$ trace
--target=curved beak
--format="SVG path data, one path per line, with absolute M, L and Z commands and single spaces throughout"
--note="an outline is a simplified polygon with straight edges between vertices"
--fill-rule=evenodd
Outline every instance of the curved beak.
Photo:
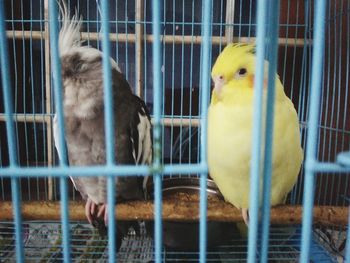
M 217 96 L 220 96 L 222 90 L 222 86 L 223 87 L 225 83 L 224 79 L 222 75 L 218 76 L 214 76 L 213 78 L 214 86 L 214 91 L 216 92 Z

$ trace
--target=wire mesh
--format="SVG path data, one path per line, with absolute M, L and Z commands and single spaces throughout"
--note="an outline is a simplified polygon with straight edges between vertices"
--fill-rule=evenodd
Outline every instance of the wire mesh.
M 61 243 L 62 243 L 62 232 L 61 225 L 57 222 L 35 222 L 29 221 L 24 224 L 23 229 L 24 236 L 23 241 L 26 258 L 36 262 L 56 262 L 63 259 Z M 91 225 L 77 222 L 72 222 L 70 227 L 71 237 L 71 242 L 72 260 L 79 262 L 93 260 L 100 261 L 104 261 L 108 260 L 108 242 L 107 238 L 102 238 L 98 233 Z M 268 254 L 268 260 L 279 262 L 297 262 L 300 253 L 299 246 L 301 236 L 297 229 L 289 232 L 284 228 L 274 227 L 271 230 L 271 236 Z M 146 231 L 143 227 L 141 237 L 136 237 L 134 232 L 130 231 L 128 236 L 124 238 L 122 245 L 118 253 L 118 262 L 151 262 L 154 258 L 154 249 L 151 238 L 146 235 Z M 247 240 L 243 238 L 233 237 L 224 245 L 208 249 L 206 256 L 208 262 L 244 262 L 247 254 Z M 15 257 L 14 234 L 13 236 L 14 226 L 10 223 L 2 223 L 0 229 L 1 242 L 0 253 L 3 262 L 13 262 Z M 180 251 L 165 247 L 162 251 L 162 258 L 167 261 L 181 261 L 198 262 L 199 258 L 199 253 L 195 251 Z M 314 252 L 311 259 L 315 262 L 336 262 L 336 254 L 332 254 L 323 249 L 320 242 L 314 241 L 311 246 Z
M 0 68 L 8 67 L 11 77 L 15 119 L 13 137 L 18 150 L 16 156 L 21 168 L 49 167 L 59 165 L 52 138 L 52 120 L 54 108 L 53 80 L 51 76 L 48 0 L 11 0 L 4 3 L 6 33 L 9 50 L 8 54 L 10 63 Z M 160 11 L 160 64 L 162 104 L 160 108 L 161 164 L 200 164 L 202 146 L 200 125 L 203 108 L 201 101 L 203 94 L 201 79 L 201 49 L 203 38 L 201 29 L 204 22 L 202 18 L 204 1 L 164 0 L 159 2 L 162 7 Z M 325 44 L 320 113 L 318 126 L 317 161 L 324 163 L 334 163 L 338 154 L 350 148 L 350 131 L 348 90 L 349 86 L 350 14 L 349 0 L 326 1 Z M 311 75 L 315 8 L 315 1 L 294 0 L 280 2 L 280 9 L 277 69 L 286 92 L 296 107 L 300 119 L 303 147 L 305 151 L 309 124 Z M 136 93 L 141 95 L 154 114 L 154 83 L 153 68 L 152 1 L 116 1 L 109 2 L 110 52 Z M 209 0 L 211 7 L 211 44 L 210 66 L 228 42 L 256 42 L 257 29 L 256 0 Z M 348 206 L 350 193 L 349 172 L 339 173 L 339 166 L 315 174 L 315 205 Z M 314 226 L 311 251 L 320 251 L 319 261 L 324 255 L 325 261 L 344 257 L 345 246 L 342 238 L 347 228 L 337 226 L 331 227 Z M 42 200 L 61 200 L 58 178 L 28 175 L 19 177 L 19 192 L 23 201 Z M 68 4 L 71 10 L 77 9 L 83 17 L 83 37 L 88 45 L 102 49 L 101 15 L 94 0 L 69 0 Z M 0 104 L 0 168 L 4 168 L 0 173 L 0 201 L 13 200 L 11 193 L 11 179 L 1 174 L 10 164 L 4 104 Z M 286 202 L 292 204 L 301 204 L 303 199 L 304 173 L 303 169 L 297 183 Z M 215 252 L 207 251 L 207 261 L 215 261 L 217 255 L 230 262 L 230 249 L 238 245 L 232 243 L 226 247 L 221 247 Z M 181 253 L 164 250 L 161 259 L 178 260 Z M 68 196 L 70 200 L 81 200 L 80 196 L 68 181 Z M 183 252 L 187 260 L 198 261 L 198 252 Z M 299 258 L 300 246 L 295 245 L 292 253 L 294 258 Z M 200 176 L 200 172 L 195 169 L 183 176 Z M 282 256 L 270 257 L 268 258 L 283 261 Z M 270 232 L 270 251 L 273 236 Z M 181 176 L 173 172 L 169 177 Z M 248 244 L 238 242 L 243 248 Z M 299 235 L 294 244 L 300 243 Z M 5 95 L 1 91 L 0 100 Z

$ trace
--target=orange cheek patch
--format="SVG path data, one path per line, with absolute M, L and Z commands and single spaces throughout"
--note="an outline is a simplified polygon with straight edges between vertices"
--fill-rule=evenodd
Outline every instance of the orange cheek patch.
M 249 84 L 252 89 L 254 88 L 254 81 L 255 75 L 250 75 L 252 76 L 248 76 L 248 78 Z M 264 89 L 267 89 L 267 81 L 268 80 L 264 79 Z

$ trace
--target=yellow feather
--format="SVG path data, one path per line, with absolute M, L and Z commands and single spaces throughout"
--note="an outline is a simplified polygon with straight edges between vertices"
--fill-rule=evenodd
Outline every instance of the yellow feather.
M 215 83 L 218 87 L 213 90 L 211 102 L 208 113 L 208 156 L 209 172 L 227 201 L 238 208 L 249 208 L 250 167 L 252 143 L 254 77 L 255 73 L 255 62 L 254 45 L 232 44 L 227 46 L 219 56 L 211 71 L 214 82 L 220 78 L 220 84 Z M 276 205 L 284 202 L 286 196 L 292 189 L 297 180 L 303 157 L 303 153 L 300 143 L 300 135 L 298 117 L 293 104 L 285 94 L 281 82 L 276 74 L 276 96 L 274 110 L 273 162 L 271 197 L 271 205 Z M 266 89 L 264 89 L 264 103 L 266 100 Z M 269 66 L 266 61 L 265 67 Z

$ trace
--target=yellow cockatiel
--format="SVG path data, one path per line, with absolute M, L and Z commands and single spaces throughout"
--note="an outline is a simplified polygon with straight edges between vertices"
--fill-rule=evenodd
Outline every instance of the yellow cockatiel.
M 255 47 L 251 45 L 239 44 L 229 44 L 222 52 L 217 59 L 212 69 L 212 76 L 215 86 L 212 93 L 211 101 L 208 112 L 208 162 L 210 175 L 216 183 L 226 200 L 236 207 L 242 210 L 244 221 L 248 223 L 249 192 L 250 184 L 250 168 L 252 145 L 253 107 L 254 80 L 256 59 L 255 55 Z M 272 165 L 271 206 L 284 203 L 287 195 L 292 189 L 297 180 L 303 158 L 303 151 L 301 147 L 298 117 L 293 104 L 285 94 L 284 89 L 276 73 L 276 85 L 274 115 L 273 146 L 272 152 L 273 156 Z M 264 82 L 264 101 L 266 101 L 266 89 L 267 78 Z

